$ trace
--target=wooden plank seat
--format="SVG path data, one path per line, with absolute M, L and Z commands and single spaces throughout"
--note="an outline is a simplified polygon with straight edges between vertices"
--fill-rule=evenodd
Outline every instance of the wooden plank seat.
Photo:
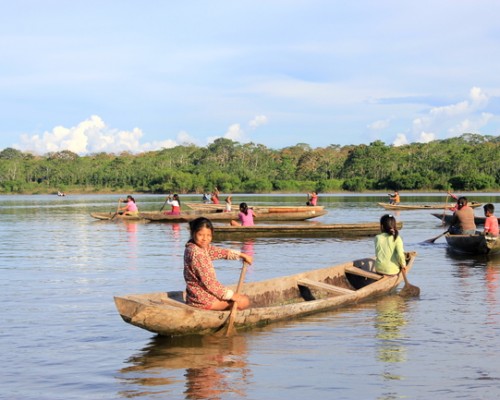
M 356 275 L 375 280 L 380 280 L 383 276 L 379 274 L 372 272 L 353 266 L 347 266 L 345 269 L 346 272 L 351 274 Z
M 353 290 L 333 285 L 322 282 L 320 282 L 305 278 L 297 280 L 298 285 L 307 287 L 309 288 L 322 290 L 338 294 L 350 294 L 356 291 Z

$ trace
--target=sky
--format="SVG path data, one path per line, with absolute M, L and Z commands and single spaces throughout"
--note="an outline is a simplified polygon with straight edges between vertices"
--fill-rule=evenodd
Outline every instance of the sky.
M 252 142 L 276 149 L 307 143 L 313 148 L 337 145 L 368 144 L 377 140 L 393 145 L 439 140 L 471 133 L 496 136 L 500 135 L 500 1 L 496 0 L 352 0 L 212 0 L 208 1 L 54 0 L 0 0 L 0 132 L 0 150 L 9 147 L 37 154 L 69 150 L 81 155 L 103 152 L 119 154 L 124 151 L 136 153 L 187 144 L 205 146 L 222 137 L 242 143 Z

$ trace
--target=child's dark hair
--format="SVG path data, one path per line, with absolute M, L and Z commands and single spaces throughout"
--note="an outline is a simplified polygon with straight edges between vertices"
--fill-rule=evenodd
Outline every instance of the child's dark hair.
M 127 201 L 129 199 L 133 201 L 135 204 L 135 199 L 130 195 L 128 195 L 127 197 Z
M 485 213 L 489 211 L 493 216 L 495 208 L 494 205 L 491 203 L 487 203 L 489 204 L 485 204 L 483 207 Z
M 211 230 L 213 234 L 214 229 L 212 222 L 207 218 L 203 217 L 199 217 L 189 222 L 189 223 L 191 238 L 193 238 L 196 233 L 203 228 L 207 228 Z
M 460 208 L 466 205 L 467 205 L 467 198 L 464 196 L 462 196 L 458 198 L 457 203 L 458 207 Z
M 181 201 L 179 196 L 178 194 L 174 194 L 173 197 L 173 199 L 178 201 L 179 206 L 181 205 Z
M 245 202 L 241 202 L 239 207 L 240 211 L 244 213 L 246 215 L 248 215 L 248 206 Z
M 393 236 L 394 240 L 396 240 L 398 236 L 399 232 L 398 232 L 396 220 L 393 216 L 389 214 L 386 214 L 381 217 L 380 221 L 381 229 L 383 232 Z

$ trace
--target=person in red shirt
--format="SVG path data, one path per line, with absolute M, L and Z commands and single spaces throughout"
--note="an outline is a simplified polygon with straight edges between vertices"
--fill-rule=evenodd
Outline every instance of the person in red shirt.
M 490 203 L 487 204 L 483 206 L 484 212 L 486 218 L 483 233 L 486 235 L 490 235 L 495 237 L 499 236 L 499 229 L 498 220 L 496 216 L 494 214 L 494 205 Z

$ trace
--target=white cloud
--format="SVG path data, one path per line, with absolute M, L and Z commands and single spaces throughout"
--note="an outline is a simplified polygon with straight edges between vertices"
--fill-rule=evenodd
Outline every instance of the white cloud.
M 407 135 L 399 133 L 401 134 L 397 134 L 396 138 L 393 142 L 393 145 L 397 147 L 400 146 L 408 144 L 408 141 L 406 136 Z
M 260 126 L 268 123 L 268 118 L 264 115 L 257 115 L 259 116 L 255 116 L 249 123 L 250 128 L 255 129 Z
M 21 135 L 21 143 L 13 146 L 23 151 L 28 151 L 40 154 L 69 150 L 81 155 L 92 153 L 104 152 L 111 153 L 119 153 L 125 151 L 136 153 L 151 150 L 173 147 L 178 144 L 173 140 L 167 140 L 141 144 L 140 140 L 143 136 L 142 129 L 136 128 L 129 131 L 109 128 L 99 116 L 93 115 L 88 119 L 79 123 L 77 126 L 69 128 L 61 126 L 57 126 L 51 131 L 47 131 L 40 135 L 37 134 L 30 136 L 26 134 Z
M 433 133 L 421 132 L 421 133 L 417 141 L 417 142 L 424 143 L 428 143 L 432 141 L 436 140 L 436 135 Z
M 370 124 L 367 125 L 368 128 L 372 130 L 380 130 L 385 129 L 389 126 L 390 120 L 388 119 L 384 120 L 379 120 L 375 121 Z

